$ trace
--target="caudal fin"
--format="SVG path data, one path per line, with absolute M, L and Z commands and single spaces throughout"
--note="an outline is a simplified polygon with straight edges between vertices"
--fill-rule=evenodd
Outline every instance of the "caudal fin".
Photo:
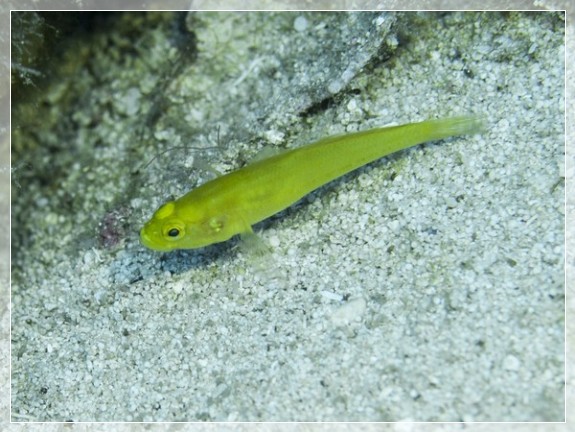
M 433 135 L 433 139 L 440 139 L 452 136 L 467 135 L 477 134 L 486 130 L 485 117 L 474 115 L 470 115 L 468 116 L 462 116 L 428 121 L 431 134 Z

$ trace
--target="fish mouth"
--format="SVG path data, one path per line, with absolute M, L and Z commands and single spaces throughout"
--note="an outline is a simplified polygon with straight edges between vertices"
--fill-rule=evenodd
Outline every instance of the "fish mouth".
M 158 251 L 168 251 L 171 249 L 167 248 L 163 248 L 153 241 L 152 237 L 147 234 L 146 229 L 142 228 L 140 232 L 140 243 L 147 248 L 150 249 Z
M 150 238 L 147 233 L 146 233 L 144 228 L 140 230 L 140 240 L 141 244 L 149 248 L 151 247 L 152 242 Z

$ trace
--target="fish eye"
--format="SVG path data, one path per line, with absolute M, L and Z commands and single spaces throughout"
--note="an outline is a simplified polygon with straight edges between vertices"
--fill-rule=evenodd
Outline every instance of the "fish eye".
M 162 238 L 168 241 L 180 241 L 186 234 L 186 229 L 185 225 L 182 221 L 178 220 L 170 220 L 162 226 L 161 233 Z

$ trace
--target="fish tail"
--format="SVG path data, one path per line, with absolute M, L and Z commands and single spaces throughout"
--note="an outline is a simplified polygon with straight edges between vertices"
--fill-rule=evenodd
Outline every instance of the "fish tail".
M 434 139 L 440 139 L 452 136 L 467 135 L 477 134 L 486 130 L 485 117 L 474 115 L 469 115 L 467 116 L 462 116 L 428 121 L 431 133 Z

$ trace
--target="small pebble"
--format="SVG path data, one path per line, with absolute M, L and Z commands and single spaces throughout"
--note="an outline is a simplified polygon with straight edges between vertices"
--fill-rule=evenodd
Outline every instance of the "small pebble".
M 299 32 L 302 32 L 306 30 L 308 26 L 308 22 L 306 18 L 302 16 L 298 16 L 294 21 L 294 29 Z
M 331 319 L 333 324 L 337 327 L 345 326 L 353 322 L 360 321 L 362 317 L 365 312 L 367 304 L 365 299 L 361 298 L 357 298 L 352 300 L 351 300 L 340 307 L 333 313 Z

